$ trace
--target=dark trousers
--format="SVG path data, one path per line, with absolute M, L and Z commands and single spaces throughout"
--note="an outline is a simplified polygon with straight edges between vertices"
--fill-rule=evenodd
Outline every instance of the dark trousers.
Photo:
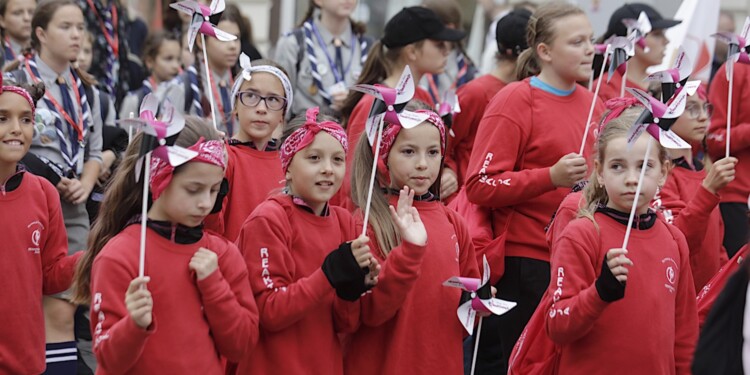
M 512 257 L 505 257 L 505 273 L 502 278 L 495 286 L 497 290 L 497 298 L 517 302 L 517 306 L 503 315 L 499 316 L 492 315 L 483 319 L 483 324 L 477 356 L 475 374 L 480 375 L 488 374 L 495 375 L 507 373 L 508 361 L 514 345 L 531 317 L 548 286 L 550 281 L 550 266 L 548 262 L 528 258 Z M 468 338 L 464 343 L 465 374 L 470 374 L 476 331 L 473 336 Z
M 748 243 L 748 232 L 750 227 L 748 221 L 748 207 L 746 203 L 738 202 L 726 202 L 719 205 L 724 224 L 724 237 L 723 244 L 730 259 L 739 251 L 739 249 Z

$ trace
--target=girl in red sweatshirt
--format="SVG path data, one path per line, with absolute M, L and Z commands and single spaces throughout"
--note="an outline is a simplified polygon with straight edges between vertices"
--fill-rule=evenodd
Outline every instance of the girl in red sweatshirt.
M 680 137 L 693 145 L 699 151 L 674 149 L 670 151 L 673 167 L 665 184 L 659 192 L 652 205 L 663 213 L 666 221 L 678 227 L 686 237 L 690 252 L 690 261 L 697 293 L 710 280 L 727 260 L 727 255 L 722 243 L 724 231 L 724 224 L 718 207 L 720 200 L 720 193 L 734 178 L 737 159 L 733 157 L 719 159 L 713 163 L 707 158 L 702 148 L 713 106 L 708 103 L 705 90 L 701 87 L 696 94 L 688 97 L 684 113 L 677 120 L 671 129 Z
M 420 6 L 404 8 L 390 19 L 385 27 L 384 36 L 373 44 L 362 72 L 359 77 L 358 84 L 380 84 L 395 88 L 405 67 L 409 65 L 416 87 L 424 74 L 433 73 L 442 73 L 445 68 L 450 50 L 450 42 L 460 41 L 466 35 L 463 31 L 447 28 L 433 10 Z M 374 100 L 371 95 L 363 96 L 361 92 L 351 91 L 344 103 L 341 111 L 348 138 L 358 143 Z M 442 175 L 442 185 L 441 197 L 445 198 L 458 191 L 458 180 L 452 160 L 448 160 Z M 348 176 L 336 202 L 352 210 L 356 209 L 349 200 L 350 189 Z M 421 88 L 415 87 L 414 98 L 432 106 L 434 103 L 429 93 Z M 350 150 L 348 155 L 350 162 L 354 160 L 354 150 Z
M 58 293 L 70 287 L 75 263 L 83 253 L 66 256 L 68 248 L 59 195 L 54 186 L 45 179 L 26 172 L 24 165 L 19 163 L 29 150 L 34 133 L 35 104 L 44 94 L 44 86 L 40 84 L 26 88 L 4 85 L 0 76 L 0 225 L 3 229 L 3 243 L 0 247 L 4 260 L 0 265 L 0 274 L 4 275 L 4 303 L 0 308 L 0 315 L 8 322 L 0 327 L 0 374 L 38 374 L 45 371 L 45 327 L 42 305 L 42 295 Z
M 285 132 L 280 151 L 280 167 L 287 183 L 283 194 L 275 195 L 262 202 L 242 226 L 237 242 L 244 255 L 250 275 L 250 283 L 260 310 L 260 338 L 256 350 L 239 362 L 239 374 L 343 374 L 342 348 L 337 334 L 347 330 L 344 300 L 354 301 L 377 281 L 378 265 L 370 253 L 366 236 L 358 236 L 354 220 L 345 209 L 327 204 L 341 185 L 346 166 L 347 138 L 343 128 L 329 117 L 318 114 L 318 106 L 308 110 L 305 116 L 292 120 Z
M 528 23 L 528 49 L 519 56 L 518 65 L 521 81 L 512 83 L 501 90 L 489 103 L 479 127 L 470 159 L 466 181 L 467 196 L 472 203 L 491 208 L 495 238 L 504 237 L 504 245 L 493 247 L 490 253 L 485 252 L 493 273 L 491 281 L 498 291 L 498 298 L 518 302 L 517 307 L 502 316 L 491 316 L 484 321 L 484 328 L 492 334 L 482 335 L 476 367 L 482 372 L 507 373 L 507 361 L 513 346 L 549 284 L 549 251 L 545 238 L 544 229 L 557 207 L 576 182 L 585 178 L 587 169 L 586 161 L 596 124 L 591 125 L 583 153 L 579 154 L 593 94 L 575 82 L 588 80 L 594 53 L 591 26 L 584 12 L 578 7 L 562 2 L 553 2 L 540 7 Z M 600 117 L 604 106 L 597 102 L 592 123 Z M 504 258 L 505 274 L 501 280 L 497 271 Z
M 445 287 L 441 284 L 452 276 L 479 277 L 473 246 L 466 226 L 456 212 L 444 206 L 439 200 L 439 179 L 445 147 L 445 128 L 439 116 L 430 110 L 417 110 L 431 115 L 428 120 L 413 128 L 403 130 L 400 125 L 386 123 L 382 138 L 378 174 L 379 187 L 373 193 L 368 235 L 374 239 L 373 254 L 383 265 L 378 285 L 359 300 L 359 311 L 354 308 L 350 317 L 359 328 L 351 338 L 345 359 L 345 373 L 350 374 L 463 374 L 462 345 L 465 332 L 456 314 L 462 294 L 458 289 Z M 374 151 L 364 136 L 359 142 L 354 163 L 353 190 L 354 202 L 363 208 L 366 204 Z M 404 230 L 408 226 L 419 227 L 420 231 Z M 404 214 L 409 210 L 416 211 L 411 216 Z M 408 203 L 414 196 L 412 209 Z M 393 209 L 398 202 L 398 212 Z
M 224 146 L 211 126 L 199 118 L 189 117 L 175 144 L 197 152 L 196 157 L 176 168 L 155 157 L 151 164 L 150 193 L 153 200 L 148 211 L 146 242 L 145 277 L 139 277 L 140 212 L 144 179 L 136 183 L 135 168 L 143 132 L 135 137 L 105 196 L 100 214 L 90 237 L 90 249 L 77 269 L 76 282 L 76 301 L 91 305 L 91 330 L 94 335 L 93 350 L 98 362 L 97 373 L 108 374 L 183 373 L 224 374 L 223 358 L 237 362 L 256 344 L 258 336 L 258 311 L 248 284 L 247 273 L 240 253 L 233 243 L 203 230 L 202 221 L 213 208 L 223 176 L 225 161 Z
M 584 191 L 586 205 L 579 211 L 582 217 L 570 222 L 554 245 L 551 262 L 553 280 L 547 288 L 553 302 L 546 315 L 546 332 L 560 348 L 557 367 L 559 373 L 612 374 L 688 374 L 698 331 L 695 295 L 687 243 L 679 230 L 660 219 L 648 207 L 659 186 L 664 184 L 667 174 L 667 152 L 645 131 L 630 149 L 627 139 L 628 130 L 639 116 L 641 108 L 626 110 L 620 117 L 607 123 L 598 138 L 594 160 L 595 171 Z M 637 216 L 626 249 L 622 246 L 642 167 L 646 169 L 639 196 L 635 203 Z M 652 141 L 652 149 L 644 161 L 644 156 L 648 143 Z
M 272 136 L 278 127 L 283 125 L 285 116 L 290 112 L 293 99 L 292 86 L 286 74 L 276 63 L 269 60 L 257 60 L 251 63 L 248 57 L 243 54 L 240 59 L 240 64 L 243 70 L 237 77 L 231 92 L 234 116 L 238 125 L 235 136 L 229 140 L 227 149 L 228 157 L 226 176 L 228 191 L 220 213 L 208 217 L 207 226 L 232 242 L 236 239 L 243 224 L 252 211 L 274 191 L 283 187 L 284 178 L 280 165 L 278 147 L 280 142 Z

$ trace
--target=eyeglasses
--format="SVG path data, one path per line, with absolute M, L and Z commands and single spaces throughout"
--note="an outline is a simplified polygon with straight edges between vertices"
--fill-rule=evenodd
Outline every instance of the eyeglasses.
M 713 105 L 709 103 L 704 103 L 703 105 L 691 104 L 687 104 L 685 108 L 685 112 L 690 119 L 696 119 L 701 116 L 702 112 L 706 112 L 706 117 L 710 118 L 712 114 L 713 110 Z
M 240 102 L 245 106 L 250 107 L 254 107 L 258 105 L 262 101 L 264 101 L 267 108 L 274 111 L 279 111 L 285 108 L 287 102 L 285 98 L 276 95 L 262 96 L 256 92 L 252 91 L 242 91 L 238 93 Z

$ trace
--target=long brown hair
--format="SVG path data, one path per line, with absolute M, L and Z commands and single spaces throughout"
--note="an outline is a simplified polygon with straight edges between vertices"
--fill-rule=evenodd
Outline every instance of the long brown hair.
M 574 15 L 586 14 L 577 6 L 561 1 L 555 1 L 540 6 L 532 15 L 529 20 L 527 27 L 527 43 L 529 47 L 519 55 L 516 70 L 516 76 L 519 81 L 531 76 L 538 75 L 541 71 L 541 67 L 537 53 L 537 48 L 539 44 L 551 44 L 556 37 L 556 28 L 557 22 L 563 18 Z
M 386 257 L 392 249 L 399 245 L 401 241 L 400 234 L 392 220 L 387 196 L 379 187 L 388 187 L 389 176 L 383 176 L 378 169 L 376 176 L 376 183 L 373 189 L 370 212 L 369 223 L 375 233 L 376 239 L 383 256 Z M 367 203 L 367 197 L 369 193 L 369 183 L 372 170 L 374 155 L 368 139 L 367 133 L 363 132 L 357 144 L 354 159 L 351 165 L 351 197 L 354 203 L 363 210 Z M 405 107 L 411 111 L 419 109 L 430 109 L 428 105 L 418 100 L 413 100 Z M 440 173 L 436 180 L 428 190 L 438 197 L 440 189 Z M 388 128 L 391 124 L 385 123 L 384 130 Z M 444 168 L 441 162 L 440 171 Z M 441 149 L 441 153 L 445 151 Z
M 74 291 L 73 302 L 81 304 L 89 304 L 91 297 L 90 283 L 91 271 L 94 260 L 107 243 L 125 228 L 130 220 L 140 212 L 143 196 L 143 176 L 136 182 L 135 168 L 143 137 L 143 133 L 139 133 L 133 138 L 133 142 L 129 145 L 122 161 L 106 189 L 99 216 L 93 225 L 88 240 L 88 249 L 76 267 L 74 282 Z M 182 147 L 188 147 L 198 142 L 201 137 L 207 140 L 216 140 L 221 139 L 213 127 L 200 118 L 193 116 L 187 116 L 184 129 L 180 133 L 175 144 Z M 182 169 L 178 167 L 173 173 L 178 173 Z
M 606 149 L 610 141 L 617 138 L 623 138 L 627 136 L 629 130 L 643 110 L 643 107 L 635 106 L 625 110 L 622 114 L 604 125 L 596 140 L 592 160 L 596 160 L 600 165 L 604 164 Z M 594 170 L 591 174 L 588 183 L 583 191 L 583 199 L 585 203 L 580 209 L 578 213 L 578 217 L 584 217 L 590 219 L 595 225 L 594 214 L 600 205 L 606 205 L 609 200 L 605 187 L 599 183 L 597 177 L 598 171 Z M 658 158 L 662 164 L 668 165 L 669 157 L 667 150 L 660 144 L 656 142 L 658 153 Z

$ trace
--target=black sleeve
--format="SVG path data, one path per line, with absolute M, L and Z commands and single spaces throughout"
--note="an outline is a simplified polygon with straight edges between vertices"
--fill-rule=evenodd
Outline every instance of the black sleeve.
M 103 141 L 102 150 L 109 150 L 115 152 L 115 155 L 125 151 L 128 145 L 128 136 L 127 132 L 123 129 L 117 127 L 104 125 L 102 129 L 102 133 Z

